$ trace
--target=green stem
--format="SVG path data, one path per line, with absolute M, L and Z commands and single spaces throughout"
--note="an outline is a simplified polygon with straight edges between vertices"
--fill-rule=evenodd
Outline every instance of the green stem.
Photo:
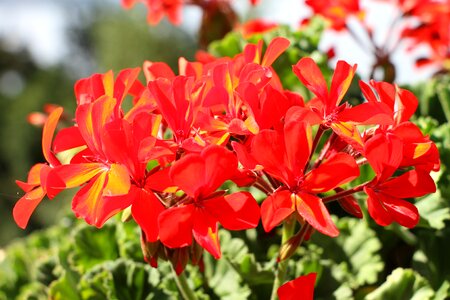
M 177 275 L 173 267 L 174 266 L 171 266 L 172 272 L 174 276 L 175 281 L 180 292 L 184 300 L 197 300 L 197 298 L 193 291 L 190 287 L 186 278 L 183 271 L 180 275 Z
M 284 279 L 287 271 L 288 260 L 284 260 L 277 263 L 277 268 L 275 272 L 275 279 L 273 285 L 271 297 L 270 299 L 273 300 L 277 299 L 277 291 L 280 286 L 284 283 Z M 281 246 L 285 243 L 293 236 L 295 228 L 296 222 L 295 218 L 291 217 L 287 219 L 283 224 Z

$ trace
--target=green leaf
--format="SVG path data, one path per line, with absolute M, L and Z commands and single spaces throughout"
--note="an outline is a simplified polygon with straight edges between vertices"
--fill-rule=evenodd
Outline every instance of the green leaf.
M 416 251 L 413 257 L 413 262 L 412 266 L 416 270 L 429 281 L 432 287 L 436 290 L 446 281 L 450 281 L 450 273 L 447 271 L 450 270 L 450 261 L 444 253 L 444 249 L 450 249 L 450 228 L 447 227 L 439 231 L 421 230 L 418 234 L 419 246 L 420 250 Z
M 367 223 L 361 220 L 352 218 L 342 218 L 337 222 L 337 226 L 340 231 L 340 235 L 333 239 L 318 235 L 314 235 L 316 243 L 324 249 L 323 254 L 323 258 L 332 260 L 335 264 L 332 265 L 332 274 L 341 282 L 347 282 L 354 289 L 367 284 L 372 284 L 376 282 L 379 274 L 382 270 L 384 265 L 378 252 L 381 248 L 381 244 L 373 230 L 368 227 Z
M 410 269 L 397 268 L 388 276 L 386 281 L 378 288 L 365 297 L 368 300 L 397 300 L 401 299 L 410 300 L 424 300 L 433 299 L 435 294 L 426 279 L 425 279 L 417 273 Z
M 427 196 L 417 201 L 415 204 L 419 211 L 420 217 L 419 227 L 431 228 L 439 230 L 445 228 L 445 221 L 450 219 L 450 209 L 447 201 L 442 198 L 439 190 L 435 193 Z
M 104 262 L 95 266 L 81 278 L 80 285 L 80 291 L 83 299 L 89 300 L 100 299 L 122 300 L 149 299 L 159 299 L 164 298 L 165 294 L 157 287 L 160 282 L 160 276 L 158 271 L 145 264 L 134 262 L 130 260 L 118 259 L 120 260 Z
M 99 229 L 93 226 L 83 225 L 76 230 L 73 237 L 74 239 L 74 254 L 72 258 L 74 263 L 79 271 L 83 273 L 95 265 L 105 261 L 118 259 L 119 255 L 119 251 L 116 238 L 116 227 L 114 223 L 105 224 L 101 229 Z

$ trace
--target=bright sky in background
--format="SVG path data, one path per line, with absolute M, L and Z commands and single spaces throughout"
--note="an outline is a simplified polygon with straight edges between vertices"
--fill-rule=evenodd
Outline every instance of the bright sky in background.
M 59 63 L 69 52 L 70 42 L 66 33 L 68 6 L 75 4 L 87 4 L 86 0 L 60 0 L 56 1 L 42 0 L 0 0 L 0 35 L 6 43 L 6 47 L 12 50 L 19 49 L 24 46 L 30 49 L 31 53 L 38 63 L 44 66 Z M 253 8 L 248 4 L 249 0 L 236 0 L 235 5 L 242 17 L 259 16 L 268 20 L 286 24 L 296 27 L 299 21 L 310 14 L 310 10 L 304 6 L 302 0 L 263 0 L 261 5 Z M 324 37 L 321 44 L 322 50 L 326 51 L 332 45 L 336 45 L 337 58 L 346 60 L 350 63 L 358 63 L 358 72 L 367 80 L 374 59 L 351 40 L 346 34 L 336 34 L 329 31 Z M 418 70 L 414 68 L 413 56 L 405 54 L 404 49 L 401 48 L 393 54 L 393 60 L 398 67 L 397 82 L 402 83 L 419 81 L 428 78 L 431 70 Z M 392 19 L 394 10 L 388 5 L 368 5 L 374 1 L 363 1 L 363 7 L 367 7 L 369 24 L 377 27 L 377 40 L 385 40 L 387 34 L 396 34 L 387 31 L 388 24 Z M 187 9 L 184 20 L 199 20 L 199 11 Z M 188 32 L 195 33 L 199 23 L 185 21 L 184 25 Z M 107 5 L 115 3 L 119 4 L 119 0 L 104 1 Z M 64 8 L 58 2 L 66 4 Z M 145 22 L 144 15 L 141 22 Z

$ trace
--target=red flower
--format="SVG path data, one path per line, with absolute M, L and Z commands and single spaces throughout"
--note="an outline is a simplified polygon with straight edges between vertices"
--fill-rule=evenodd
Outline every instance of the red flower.
M 50 171 L 61 164 L 60 162 L 52 151 L 52 139 L 59 119 L 63 111 L 61 107 L 55 109 L 51 112 L 46 120 L 43 128 L 42 143 L 42 148 L 43 154 L 48 164 L 42 163 L 37 164 L 32 167 L 29 172 L 27 182 L 16 181 L 17 184 L 26 194 L 18 200 L 13 209 L 13 217 L 18 226 L 24 229 L 27 225 L 32 214 L 36 208 L 48 192 L 50 198 L 53 198 L 60 191 L 51 189 L 47 184 L 47 179 Z M 54 181 L 60 183 L 60 179 L 56 177 Z
M 253 138 L 251 153 L 257 162 L 264 167 L 265 172 L 283 183 L 285 187 L 278 190 L 264 201 L 261 208 L 262 222 L 265 230 L 269 231 L 293 213 L 297 213 L 314 228 L 323 233 L 330 236 L 338 236 L 338 231 L 321 199 L 316 194 L 326 192 L 352 180 L 359 175 L 359 169 L 355 161 L 350 155 L 343 153 L 338 153 L 332 156 L 317 168 L 307 172 L 307 163 L 310 156 L 312 144 L 310 126 L 303 122 L 287 121 L 282 132 L 271 130 L 263 130 Z M 338 174 L 334 171 L 339 169 Z
M 191 245 L 193 235 L 196 242 L 217 258 L 221 256 L 218 233 L 218 223 L 230 230 L 242 230 L 256 227 L 260 216 L 259 207 L 250 193 L 246 192 L 240 192 L 224 196 L 221 192 L 215 193 L 216 189 L 226 180 L 230 179 L 235 174 L 237 167 L 237 159 L 233 153 L 221 147 L 211 145 L 198 154 L 188 154 L 171 166 L 169 175 L 175 185 L 186 193 L 186 197 L 182 202 L 162 212 L 159 217 L 160 241 L 170 248 L 177 248 Z
M 314 285 L 317 277 L 317 273 L 310 273 L 307 275 L 301 276 L 295 279 L 284 284 L 278 289 L 277 293 L 280 300 L 295 300 L 299 299 L 306 300 L 313 300 L 314 292 Z
M 435 184 L 427 171 L 419 170 L 410 170 L 399 176 L 394 178 L 390 178 L 398 168 L 402 160 L 402 141 L 397 137 L 391 134 L 378 134 L 368 140 L 365 146 L 365 156 L 376 173 L 377 177 L 368 185 L 364 189 L 368 196 L 368 211 L 372 218 L 380 225 L 385 226 L 390 224 L 395 221 L 401 225 L 410 228 L 414 227 L 419 222 L 419 216 L 416 206 L 403 199 L 423 196 L 429 193 L 435 192 L 436 188 Z

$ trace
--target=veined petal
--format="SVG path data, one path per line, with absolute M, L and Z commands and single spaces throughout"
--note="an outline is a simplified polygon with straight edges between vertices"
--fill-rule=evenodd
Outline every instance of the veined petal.
M 291 198 L 291 192 L 287 190 L 283 190 L 268 196 L 263 202 L 261 206 L 261 218 L 263 226 L 265 231 L 268 232 L 278 225 L 295 211 L 295 204 Z
M 197 243 L 210 253 L 214 258 L 219 259 L 221 256 L 220 245 L 219 241 L 217 220 L 203 208 L 196 208 L 195 211 L 193 229 L 192 233 Z
M 142 229 L 144 231 L 147 242 L 157 242 L 159 235 L 158 216 L 165 210 L 163 206 L 153 193 L 153 192 L 138 188 L 132 188 L 131 192 L 135 194 L 134 200 L 131 207 L 131 211 L 134 219 Z
M 293 66 L 293 70 L 295 74 L 305 86 L 319 98 L 324 103 L 328 97 L 328 90 L 326 82 L 323 76 L 321 71 L 312 58 L 306 57 L 298 61 L 297 64 Z
M 260 209 L 256 201 L 249 192 L 238 192 L 226 196 L 203 201 L 203 205 L 207 211 L 216 217 L 223 227 L 230 230 L 243 230 L 257 227 L 260 217 Z
M 332 220 L 330 215 L 325 205 L 323 204 L 322 199 L 314 195 L 307 193 L 299 192 L 301 193 L 293 194 L 291 195 L 292 201 L 295 201 L 296 205 L 297 211 L 305 220 L 308 223 L 314 228 L 320 232 L 331 237 L 335 237 L 339 235 L 339 232 Z
M 45 193 L 42 187 L 38 187 L 28 192 L 22 197 L 17 201 L 13 209 L 13 217 L 16 223 L 20 228 L 25 229 L 33 212 L 45 196 Z
M 333 155 L 318 167 L 307 174 L 302 188 L 313 193 L 322 193 L 328 191 L 345 183 L 349 182 L 359 176 L 359 168 L 354 158 L 348 154 L 344 153 L 337 153 Z
M 41 171 L 44 167 L 48 167 L 48 165 L 40 163 L 33 165 L 28 174 L 27 182 L 16 180 L 16 184 L 25 192 L 29 192 L 30 191 L 37 186 L 41 185 Z

